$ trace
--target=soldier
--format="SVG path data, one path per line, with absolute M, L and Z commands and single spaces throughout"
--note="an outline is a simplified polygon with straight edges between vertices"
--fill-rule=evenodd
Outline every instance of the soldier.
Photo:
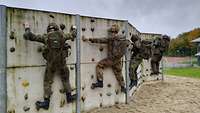
M 129 67 L 129 75 L 130 81 L 129 88 L 131 89 L 132 87 L 137 85 L 137 79 L 138 81 L 137 74 L 137 70 L 139 65 L 142 61 L 141 52 L 140 54 L 141 50 L 140 52 L 141 44 L 141 40 L 138 35 L 132 35 L 131 39 L 132 43 L 131 56 Z
M 155 74 L 159 74 L 159 63 L 161 60 L 164 52 L 168 49 L 170 41 L 170 37 L 166 35 L 163 35 L 162 38 L 158 37 L 154 40 L 152 47 L 152 51 L 151 64 L 152 71 L 151 75 Z
M 137 70 L 139 66 L 142 62 L 143 59 L 149 59 L 149 58 L 151 54 L 150 49 L 151 51 L 150 46 L 151 48 L 151 43 L 150 41 L 142 40 L 141 42 L 141 38 L 137 35 L 132 35 L 131 39 L 132 43 L 131 56 L 129 67 L 129 77 L 131 82 L 130 82 L 129 86 L 130 90 L 133 86 L 137 86 L 138 80 L 137 74 Z
M 66 27 L 63 25 L 60 26 L 61 30 L 60 31 L 58 25 L 55 24 L 57 23 L 50 23 L 47 28 L 47 34 L 40 35 L 36 35 L 31 32 L 29 25 L 25 27 L 24 39 L 27 40 L 39 42 L 43 44 L 44 44 L 44 48 L 42 52 L 44 58 L 47 62 L 46 67 L 44 79 L 44 101 L 37 101 L 36 103 L 36 107 L 38 111 L 41 108 L 48 110 L 50 101 L 50 97 L 52 94 L 51 86 L 53 82 L 54 74 L 58 71 L 61 78 L 64 90 L 66 94 L 66 99 L 68 103 L 72 102 L 75 100 L 76 96 L 71 94 L 72 91 L 69 79 L 69 70 L 66 64 L 66 57 L 68 57 L 68 49 L 70 49 L 70 46 L 65 42 L 68 40 L 74 40 L 74 39 L 76 36 L 76 30 L 73 26 L 71 29 L 70 33 L 66 34 L 65 35 L 63 31 L 62 30 Z
M 98 63 L 96 67 L 96 71 L 97 81 L 96 83 L 92 83 L 91 87 L 92 89 L 99 88 L 103 88 L 103 69 L 108 67 L 112 67 L 112 69 L 120 86 L 121 86 L 121 91 L 125 93 L 126 91 L 123 75 L 122 77 L 122 66 L 123 66 L 122 62 L 122 58 L 126 51 L 126 49 L 130 43 L 128 40 L 126 40 L 124 36 L 118 35 L 119 29 L 118 25 L 114 24 L 108 31 L 108 37 L 104 38 L 88 38 L 90 39 L 83 38 L 83 41 L 89 41 L 92 43 L 102 43 L 107 44 L 108 50 L 108 54 L 107 58 L 105 58 L 99 62 Z

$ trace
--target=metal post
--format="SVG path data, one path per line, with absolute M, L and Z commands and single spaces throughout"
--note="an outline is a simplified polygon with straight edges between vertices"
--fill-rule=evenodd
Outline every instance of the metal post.
M 80 55 L 81 57 L 80 48 L 80 36 L 81 38 L 80 34 L 81 36 L 80 31 L 81 33 L 80 26 L 80 15 L 77 14 L 76 17 L 76 24 L 77 30 L 76 45 L 76 92 L 77 96 L 76 103 L 76 113 L 80 113 L 81 109 L 81 102 L 80 104 L 81 98 L 81 76 L 80 61 Z
M 126 85 L 126 104 L 128 104 L 129 100 L 128 102 L 129 94 L 129 84 L 128 86 L 129 82 L 129 74 L 128 76 L 129 72 L 128 74 L 129 69 L 128 71 L 128 63 L 129 65 L 128 61 L 127 57 L 128 59 L 128 53 L 127 52 L 129 51 L 126 51 L 125 58 L 125 71 L 126 79 L 125 77 Z M 128 21 L 127 20 L 123 23 L 125 23 L 125 34 L 127 40 L 128 38 Z
M 6 89 L 7 91 L 6 84 L 7 84 L 6 81 L 6 65 L 7 61 L 6 63 L 7 58 L 6 55 L 7 57 L 6 47 L 7 49 L 6 44 L 6 6 L 2 5 L 0 5 L 0 113 L 6 113 L 7 109 L 7 93 Z
M 163 82 L 164 80 L 164 60 L 163 58 L 161 62 L 162 66 L 162 78 L 161 78 Z

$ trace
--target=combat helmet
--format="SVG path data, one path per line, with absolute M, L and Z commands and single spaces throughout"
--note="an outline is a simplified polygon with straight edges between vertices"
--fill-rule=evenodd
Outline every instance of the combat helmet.
M 131 37 L 131 41 L 134 42 L 141 39 L 139 37 L 137 34 L 133 34 Z
M 170 37 L 166 35 L 163 35 L 162 38 L 168 41 L 170 41 Z
M 58 31 L 59 29 L 58 25 L 57 24 L 53 22 L 54 23 L 49 23 L 48 27 L 47 28 L 47 32 L 50 32 L 53 28 L 54 31 Z
M 119 26 L 117 24 L 113 24 L 109 30 L 108 31 L 108 32 L 112 32 L 117 33 L 119 32 Z

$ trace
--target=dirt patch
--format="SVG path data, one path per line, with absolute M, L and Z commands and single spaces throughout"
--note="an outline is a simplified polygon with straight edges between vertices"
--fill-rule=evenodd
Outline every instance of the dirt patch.
M 95 109 L 88 112 L 86 113 L 200 113 L 200 79 L 196 79 L 180 77 L 167 77 L 164 82 L 160 82 L 162 81 L 144 83 L 135 95 L 134 98 L 131 99 L 130 103 L 126 105 L 126 104 L 115 105 L 111 107 L 107 107 L 102 109 Z

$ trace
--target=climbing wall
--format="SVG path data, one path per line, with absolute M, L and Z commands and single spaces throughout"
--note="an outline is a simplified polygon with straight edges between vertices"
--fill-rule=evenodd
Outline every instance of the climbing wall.
M 35 102 L 39 100 L 43 100 L 43 81 L 45 69 L 45 65 L 46 63 L 42 56 L 42 54 L 40 50 L 43 45 L 37 42 L 33 42 L 29 41 L 23 39 L 24 29 L 24 23 L 29 23 L 32 32 L 36 34 L 42 34 L 46 33 L 47 25 L 51 22 L 55 22 L 59 25 L 60 24 L 66 24 L 65 34 L 69 32 L 69 28 L 73 25 L 75 25 L 75 16 L 71 15 L 66 15 L 58 13 L 54 13 L 38 11 L 28 10 L 23 9 L 9 8 L 7 11 L 7 94 L 8 98 L 7 103 L 7 107 L 8 113 L 26 113 L 24 112 L 33 113 L 70 113 L 75 112 L 75 103 L 71 104 L 66 104 L 65 96 L 62 92 L 62 87 L 60 78 L 55 74 L 54 81 L 52 85 L 53 94 L 51 98 L 50 109 L 47 111 L 42 110 L 38 111 L 35 108 Z M 75 87 L 75 67 L 76 51 L 75 49 L 76 45 L 75 41 L 68 41 L 71 46 L 71 54 L 67 60 L 67 64 L 70 70 L 70 80 L 73 90 Z
M 75 102 L 70 104 L 66 102 L 65 94 L 62 93 L 62 86 L 61 81 L 58 75 L 59 74 L 55 74 L 54 81 L 52 85 L 52 89 L 53 93 L 51 99 L 50 107 L 49 110 L 43 110 L 37 111 L 35 108 L 35 102 L 39 100 L 43 100 L 43 81 L 46 63 L 42 56 L 41 50 L 42 44 L 35 42 L 28 41 L 23 39 L 24 29 L 24 24 L 26 23 L 30 24 L 31 32 L 38 34 L 42 34 L 46 33 L 47 26 L 50 22 L 54 22 L 58 24 L 63 24 L 66 26 L 65 33 L 68 33 L 71 26 L 75 24 L 75 15 L 71 15 L 62 13 L 58 13 L 42 11 L 31 10 L 14 8 L 7 8 L 6 16 L 7 22 L 7 68 L 7 109 L 8 113 L 73 113 L 76 111 Z M 106 68 L 104 71 L 104 88 L 91 90 L 91 84 L 96 81 L 95 68 L 98 62 L 107 56 L 107 46 L 104 44 L 94 44 L 81 41 L 81 52 L 80 50 L 81 58 L 81 111 L 85 111 L 94 108 L 99 107 L 108 106 L 120 103 L 125 103 L 126 99 L 125 94 L 120 91 L 120 87 L 118 84 L 111 68 Z M 92 17 L 81 16 L 80 19 L 81 39 L 82 37 L 89 38 L 102 38 L 107 36 L 107 29 L 111 27 L 112 24 L 117 24 L 120 26 L 120 30 L 119 34 L 123 35 L 127 35 L 128 40 L 134 34 L 141 34 L 135 27 L 128 23 L 127 26 L 126 21 Z M 76 41 L 67 41 L 71 46 L 71 55 L 67 59 L 67 65 L 70 70 L 70 82 L 74 90 L 73 93 L 75 93 L 75 81 L 76 75 L 75 71 L 76 57 Z M 139 82 L 139 86 L 144 80 L 144 76 L 148 76 L 150 73 L 149 61 L 144 61 L 139 67 L 137 71 Z M 128 73 L 130 54 L 130 49 L 129 49 L 126 56 L 127 59 L 123 58 L 123 69 L 122 73 L 125 80 Z M 128 94 L 131 97 L 137 88 L 138 87 L 134 87 Z M 127 80 L 129 83 L 129 76 Z

